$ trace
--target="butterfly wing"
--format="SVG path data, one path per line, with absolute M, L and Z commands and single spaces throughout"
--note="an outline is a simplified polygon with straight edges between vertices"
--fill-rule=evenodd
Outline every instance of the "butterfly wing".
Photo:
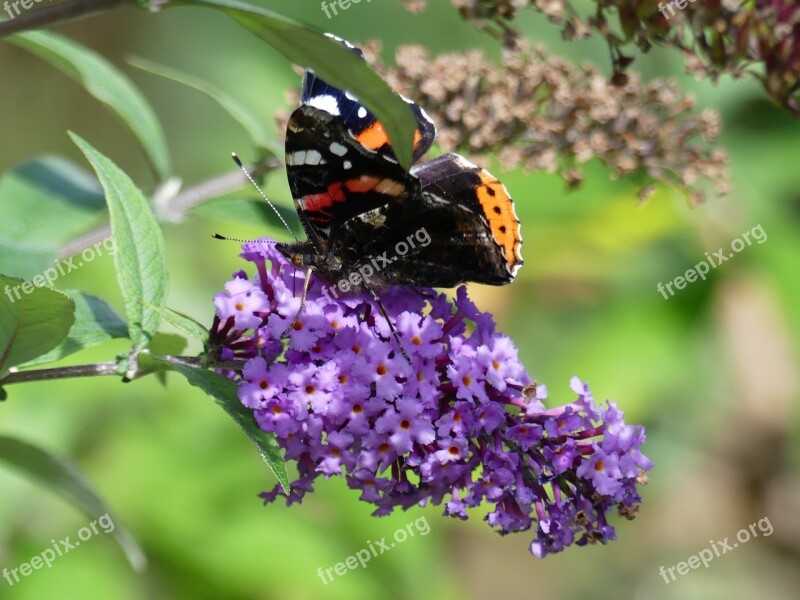
M 373 279 L 376 284 L 407 284 L 434 287 L 451 287 L 467 281 L 502 286 L 513 281 L 522 263 L 520 230 L 512 202 L 504 186 L 487 171 L 454 154 L 449 154 L 414 167 L 411 174 L 420 184 L 419 193 L 410 194 L 399 202 L 387 202 L 374 210 L 343 222 L 337 234 L 338 244 L 343 248 L 359 245 L 361 263 L 370 262 L 362 257 L 382 257 L 375 264 L 383 266 Z
M 377 119 L 353 94 L 335 87 L 322 80 L 310 69 L 306 69 L 303 82 L 302 103 L 325 111 L 342 119 L 348 131 L 365 147 L 376 152 L 381 157 L 396 162 L 396 158 L 382 124 Z M 415 115 L 417 123 L 414 146 L 414 162 L 422 157 L 432 145 L 436 136 L 435 124 L 421 107 L 405 97 L 404 99 L 411 107 Z M 363 60 L 363 52 L 347 41 L 327 33 Z
M 457 207 L 459 214 L 470 213 L 471 226 L 462 226 L 463 237 L 476 249 L 476 258 L 487 270 L 485 277 L 497 283 L 511 283 L 523 263 L 521 252 L 522 241 L 520 224 L 510 194 L 503 184 L 486 170 L 473 164 L 458 154 L 448 154 L 411 168 L 411 174 L 419 179 L 424 197 L 428 203 L 451 205 Z
M 309 239 L 322 254 L 328 250 L 343 251 L 337 244 L 338 233 L 344 223 L 391 203 L 401 203 L 409 197 L 419 194 L 419 182 L 396 163 L 386 160 L 373 151 L 362 146 L 348 131 L 342 119 L 312 106 L 305 105 L 298 108 L 288 120 L 286 142 L 286 161 L 288 178 L 297 211 Z

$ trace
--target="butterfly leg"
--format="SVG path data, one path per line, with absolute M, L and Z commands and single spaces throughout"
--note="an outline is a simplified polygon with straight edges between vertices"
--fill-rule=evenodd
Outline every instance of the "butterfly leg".
M 367 287 L 377 304 L 382 314 L 387 322 L 391 332 L 397 343 L 401 353 L 411 366 L 412 365 L 412 361 L 406 352 L 404 348 L 400 337 L 382 302 L 376 292 L 371 287 Z

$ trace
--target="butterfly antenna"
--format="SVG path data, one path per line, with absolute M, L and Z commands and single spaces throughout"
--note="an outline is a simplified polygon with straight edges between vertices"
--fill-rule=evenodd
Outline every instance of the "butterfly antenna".
M 299 241 L 286 221 L 279 212 L 275 206 L 261 189 L 257 183 L 244 166 L 237 154 L 234 152 L 232 155 L 233 160 L 239 167 L 253 186 L 272 209 L 282 223 L 296 241 L 299 242 Z
M 273 241 L 251 240 L 247 240 L 235 238 L 231 238 L 217 233 L 212 234 L 213 239 L 243 243 L 255 243 L 274 244 L 278 242 Z

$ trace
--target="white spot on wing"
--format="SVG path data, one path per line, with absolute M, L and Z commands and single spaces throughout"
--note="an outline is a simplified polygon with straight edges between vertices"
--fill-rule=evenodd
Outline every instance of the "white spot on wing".
M 365 107 L 361 106 L 358 110 L 358 117 L 363 119 L 364 118 L 367 116 L 367 111 Z
M 350 100 L 354 102 L 358 102 L 358 98 L 350 92 L 349 91 L 345 91 L 345 97 Z
M 352 168 L 352 164 L 351 161 L 345 160 L 343 164 L 343 167 L 345 170 L 350 169 Z
M 315 150 L 307 150 L 306 155 L 305 164 L 315 166 L 321 164 L 326 164 L 322 157 L 321 153 Z
M 325 36 L 344 44 L 349 48 L 356 48 L 353 44 L 346 40 L 331 33 L 325 33 Z
M 306 156 L 306 151 L 299 151 L 287 156 L 287 166 L 297 166 L 305 164 Z
M 425 110 L 425 109 L 420 106 L 419 109 L 421 113 L 421 114 L 430 124 L 434 124 L 432 119 L 429 115 Z
M 325 164 L 327 163 L 323 158 L 321 152 L 311 149 L 310 150 L 298 151 L 286 156 L 286 162 L 287 166 L 299 166 L 308 165 L 315 166 Z
M 343 145 L 336 142 L 332 142 L 329 148 L 332 153 L 336 155 L 341 157 L 347 154 L 347 148 Z
M 339 104 L 335 97 L 330 95 L 319 95 L 310 98 L 306 101 L 306 105 L 311 106 L 335 116 L 340 116 Z
M 386 215 L 382 213 L 381 209 L 377 208 L 360 214 L 358 217 L 363 222 L 378 228 L 385 227 L 386 225 Z

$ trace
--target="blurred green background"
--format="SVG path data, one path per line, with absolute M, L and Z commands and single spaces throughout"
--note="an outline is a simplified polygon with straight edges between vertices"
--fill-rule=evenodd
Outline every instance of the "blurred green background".
M 151 566 L 142 576 L 131 571 L 111 537 L 99 536 L 11 588 L 0 579 L 0 597 L 153 599 L 470 598 L 502 597 L 703 599 L 796 598 L 800 583 L 800 451 L 798 432 L 800 300 L 800 122 L 770 105 L 755 82 L 724 79 L 716 86 L 684 76 L 680 56 L 656 50 L 634 65 L 647 78 L 673 76 L 705 106 L 721 111 L 725 128 L 720 144 L 730 152 L 734 193 L 693 208 L 682 194 L 662 187 L 645 205 L 637 202 L 633 182 L 611 180 L 604 166 L 590 163 L 584 187 L 570 194 L 557 176 L 492 169 L 510 189 L 523 224 L 525 266 L 515 284 L 504 288 L 472 287 L 480 307 L 493 311 L 517 344 L 531 375 L 549 387 L 551 405 L 571 401 L 568 378 L 576 374 L 589 381 L 596 398 L 617 400 L 629 421 L 647 426 L 646 453 L 655 463 L 639 516 L 632 523 L 615 518 L 619 540 L 606 546 L 577 547 L 539 561 L 528 554 L 531 532 L 501 538 L 488 529 L 479 510 L 465 523 L 442 517 L 436 506 L 376 520 L 339 479 L 322 482 L 302 506 L 262 505 L 256 494 L 275 485 L 272 477 L 239 429 L 204 395 L 172 375 L 166 388 L 150 377 L 124 386 L 115 378 L 15 385 L 0 410 L 0 433 L 22 437 L 75 460 L 145 547 Z M 129 8 L 56 28 L 104 55 L 130 75 L 154 106 L 166 129 L 176 174 L 188 185 L 231 170 L 229 152 L 236 149 L 246 161 L 253 151 L 243 130 L 210 100 L 196 92 L 129 67 L 125 59 L 135 55 L 200 76 L 244 102 L 271 125 L 277 110 L 288 108 L 286 94 L 301 79 L 275 50 L 220 14 L 188 7 L 151 15 Z M 58 154 L 87 166 L 65 133 L 74 130 L 117 162 L 145 190 L 154 184 L 143 155 L 129 132 L 81 87 L 34 56 L 10 44 L 0 43 L 4 80 L 0 103 L 0 171 L 5 172 L 36 156 Z M 461 20 L 448 1 L 436 0 L 416 18 L 394 2 L 362 2 L 329 21 L 317 0 L 286 2 L 262 0 L 262 4 L 355 42 L 378 38 L 390 63 L 398 43 L 421 43 L 436 53 L 478 47 L 498 57 L 497 44 Z M 246 239 L 266 233 L 262 226 L 196 214 L 183 223 L 165 225 L 171 281 L 168 305 L 210 323 L 213 295 L 240 264 L 237 245 L 210 239 L 212 231 Z M 88 523 L 82 513 L 14 473 L 0 468 L 0 567 L 13 568 Z M 432 530 L 324 586 L 315 573 L 424 515 Z M 667 301 L 655 289 L 760 223 L 767 236 Z M 658 572 L 767 516 L 775 533 L 759 537 L 667 585 Z M 608 68 L 600 40 L 566 43 L 544 19 L 527 13 L 520 20 L 530 36 L 563 56 Z M 122 310 L 110 258 L 104 256 L 56 283 L 101 296 Z M 120 341 L 68 358 L 66 365 L 109 359 L 126 348 Z M 283 170 L 269 178 L 267 190 L 277 204 L 292 206 Z

